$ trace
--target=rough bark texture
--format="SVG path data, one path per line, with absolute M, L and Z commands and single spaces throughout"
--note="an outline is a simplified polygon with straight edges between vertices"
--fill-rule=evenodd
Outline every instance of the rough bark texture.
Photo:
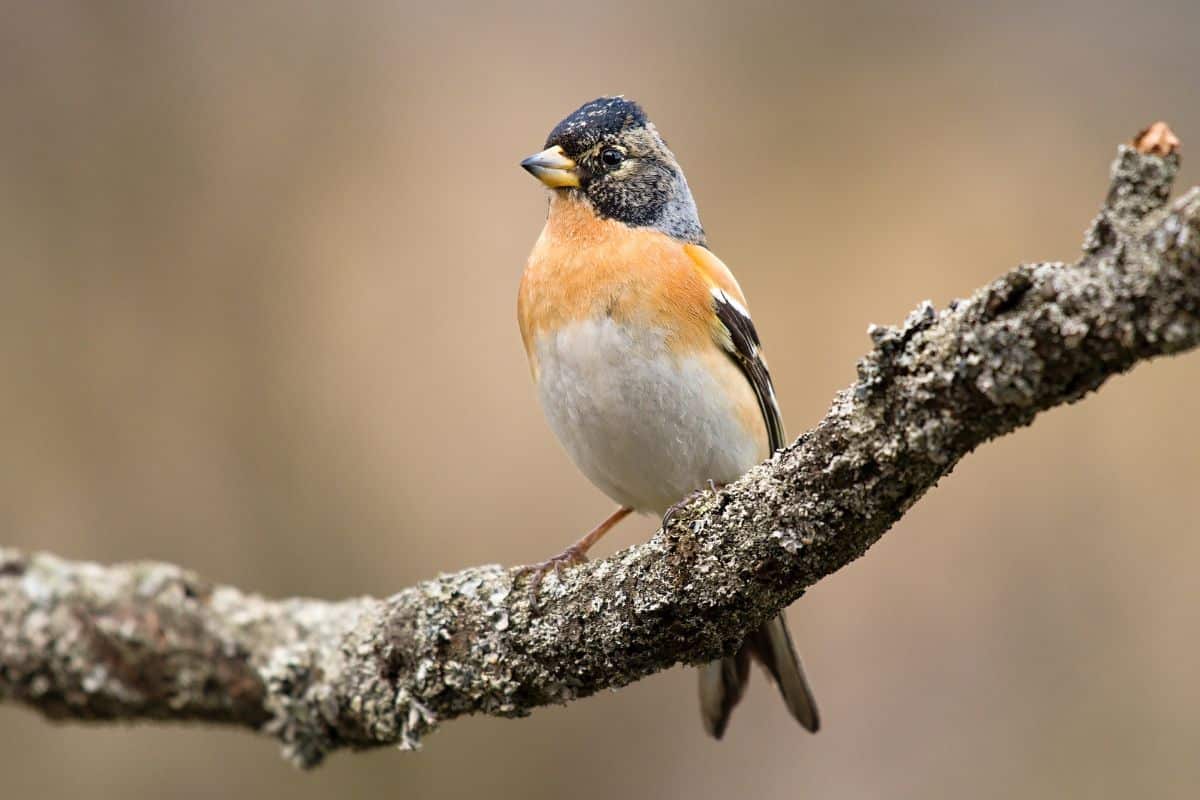
M 201 720 L 250 726 L 281 739 L 288 757 L 308 767 L 335 749 L 396 745 L 412 749 L 440 723 L 470 712 L 512 716 L 630 682 L 681 662 L 698 663 L 732 651 L 745 633 L 801 595 L 806 588 L 864 553 L 917 499 L 977 445 L 1027 424 L 1042 410 L 1076 400 L 1140 361 L 1200 344 L 1200 189 L 1167 207 L 1168 192 L 1178 167 L 1177 144 L 1164 128 L 1150 128 L 1118 153 L 1106 205 L 1089 228 L 1080 262 L 1025 264 L 942 311 L 925 302 L 899 327 L 871 327 L 874 349 L 858 364 L 858 382 L 837 395 L 821 424 L 737 482 L 717 492 L 697 495 L 650 541 L 544 581 L 539 611 L 531 612 L 523 578 L 514 586 L 513 571 L 495 564 L 441 576 L 386 599 L 363 598 L 336 603 L 304 599 L 272 600 L 211 584 L 182 569 L 164 564 L 95 565 L 0 550 L 0 698 L 27 704 L 54 718 Z

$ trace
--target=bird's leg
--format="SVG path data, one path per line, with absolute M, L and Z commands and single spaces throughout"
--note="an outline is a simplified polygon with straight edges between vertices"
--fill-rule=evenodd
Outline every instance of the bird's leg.
M 717 483 L 711 479 L 707 480 L 708 487 L 695 490 L 668 508 L 662 519 L 662 527 L 667 527 L 671 522 L 676 514 L 681 508 L 699 495 L 706 491 L 710 491 L 714 493 L 728 484 L 724 483 Z
M 573 566 L 587 561 L 586 552 L 601 538 L 618 523 L 634 510 L 628 507 L 620 507 L 579 540 L 567 548 L 561 553 L 536 564 L 519 567 L 515 573 L 513 580 L 527 574 L 531 575 L 529 587 L 531 598 L 531 604 L 535 605 L 540 584 L 547 573 L 553 569 L 560 582 L 562 578 L 562 569 L 567 566 Z

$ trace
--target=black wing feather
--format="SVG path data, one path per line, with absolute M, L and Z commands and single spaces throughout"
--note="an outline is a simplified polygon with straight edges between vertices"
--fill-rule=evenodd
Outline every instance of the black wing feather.
M 729 342 L 726 349 L 753 387 L 767 429 L 769 446 L 772 453 L 786 445 L 785 433 L 770 374 L 760 352 L 760 340 L 751 318 L 722 290 L 714 290 L 714 307 L 716 315 L 729 334 Z

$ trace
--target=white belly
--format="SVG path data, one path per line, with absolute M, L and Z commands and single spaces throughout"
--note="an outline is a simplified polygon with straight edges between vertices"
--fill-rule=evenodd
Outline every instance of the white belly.
M 713 376 L 716 368 L 726 381 L 737 367 L 721 353 L 677 357 L 667 350 L 661 332 L 632 332 L 608 319 L 573 323 L 554 334 L 541 335 L 535 344 L 539 368 L 538 388 L 541 402 L 551 427 L 577 466 L 594 484 L 619 504 L 660 516 L 671 505 L 711 480 L 720 483 L 731 482 L 766 456 L 765 437 L 749 430 L 738 406 L 754 396 L 748 383 L 731 382 L 739 389 L 733 394 Z

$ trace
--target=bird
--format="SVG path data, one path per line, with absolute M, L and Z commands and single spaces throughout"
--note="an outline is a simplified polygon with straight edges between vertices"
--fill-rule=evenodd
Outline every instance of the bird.
M 619 507 L 563 553 L 526 568 L 535 599 L 543 576 L 586 561 L 589 547 L 634 511 L 661 517 L 696 491 L 732 482 L 786 444 L 778 401 L 744 294 L 727 266 L 710 250 L 689 185 L 676 158 L 639 104 L 620 95 L 596 98 L 578 108 L 553 127 L 541 150 L 519 164 L 550 191 L 548 214 L 523 271 L 518 292 L 518 321 L 533 380 L 548 424 L 578 469 Z M 735 653 L 700 666 L 699 691 L 702 720 L 707 733 L 720 740 L 748 682 L 751 659 L 759 661 L 776 684 L 791 715 L 811 733 L 820 728 L 816 703 L 781 612 L 749 635 Z

